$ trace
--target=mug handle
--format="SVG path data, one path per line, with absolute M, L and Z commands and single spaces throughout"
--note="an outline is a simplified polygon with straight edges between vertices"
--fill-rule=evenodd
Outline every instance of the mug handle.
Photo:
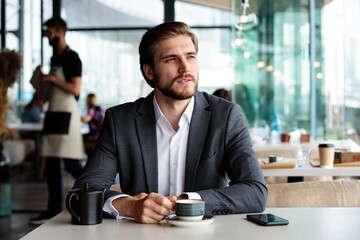
M 71 201 L 73 196 L 77 197 L 76 198 L 76 200 L 80 200 L 79 199 L 77 194 L 73 192 L 74 193 L 69 194 L 67 197 L 66 202 L 66 206 L 68 210 L 73 217 L 77 219 L 78 222 L 80 222 L 80 218 L 73 210 L 71 206 Z

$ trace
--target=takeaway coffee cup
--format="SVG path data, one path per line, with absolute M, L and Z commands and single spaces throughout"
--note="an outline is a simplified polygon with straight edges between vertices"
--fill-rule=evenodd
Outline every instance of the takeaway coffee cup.
M 92 225 L 102 223 L 103 207 L 104 197 L 104 193 L 105 189 L 103 190 L 98 190 L 90 189 L 86 183 L 82 188 L 74 189 L 70 191 L 66 199 L 66 206 L 68 210 L 72 216 L 72 224 L 83 225 Z
M 323 143 L 325 144 L 319 144 L 319 147 L 320 165 L 321 168 L 332 168 L 334 163 L 334 159 L 335 149 L 334 144 L 329 144 Z
M 183 199 L 185 200 L 177 200 L 175 203 L 175 213 L 178 217 L 179 219 L 184 220 L 202 220 L 205 212 L 205 201 L 201 200 Z

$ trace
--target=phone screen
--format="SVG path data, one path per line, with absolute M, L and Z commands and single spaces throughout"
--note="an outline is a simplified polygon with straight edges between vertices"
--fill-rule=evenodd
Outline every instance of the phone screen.
M 281 225 L 285 225 L 289 224 L 289 221 L 285 219 L 272 214 L 256 214 L 252 215 L 247 215 L 247 219 L 254 222 L 264 226 L 270 226 Z

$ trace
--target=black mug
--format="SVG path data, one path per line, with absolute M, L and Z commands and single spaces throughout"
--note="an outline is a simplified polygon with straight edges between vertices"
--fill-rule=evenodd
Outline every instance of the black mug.
M 86 185 L 82 188 L 76 189 L 71 190 L 67 196 L 66 201 L 66 206 L 68 210 L 72 216 L 72 224 L 83 225 L 91 225 L 98 224 L 102 223 L 103 208 L 104 198 L 104 193 L 105 189 L 103 190 L 97 190 L 89 189 L 88 184 L 84 184 Z

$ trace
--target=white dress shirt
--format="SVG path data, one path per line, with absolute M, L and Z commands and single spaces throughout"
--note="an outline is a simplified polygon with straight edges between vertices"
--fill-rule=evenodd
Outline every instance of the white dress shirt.
M 194 98 L 191 99 L 187 107 L 179 120 L 179 127 L 178 132 L 174 130 L 169 122 L 163 114 L 154 96 L 154 107 L 156 123 L 158 163 L 158 194 L 165 196 L 177 196 L 183 193 L 184 186 L 186 155 L 187 145 L 190 125 L 191 117 L 194 105 Z
M 194 97 L 192 97 L 189 103 L 179 121 L 179 127 L 178 132 L 174 130 L 169 122 L 163 114 L 158 104 L 154 94 L 153 102 L 156 122 L 157 144 L 158 166 L 158 193 L 163 196 L 178 196 L 182 194 L 187 194 L 189 199 L 201 199 L 201 197 L 198 193 L 190 192 L 184 193 L 185 176 L 186 156 L 189 131 L 192 113 L 194 108 Z M 113 206 L 111 202 L 116 198 L 129 196 L 125 194 L 121 194 L 107 199 L 102 210 L 109 213 L 117 219 L 123 219 L 127 217 L 120 216 L 117 210 Z

